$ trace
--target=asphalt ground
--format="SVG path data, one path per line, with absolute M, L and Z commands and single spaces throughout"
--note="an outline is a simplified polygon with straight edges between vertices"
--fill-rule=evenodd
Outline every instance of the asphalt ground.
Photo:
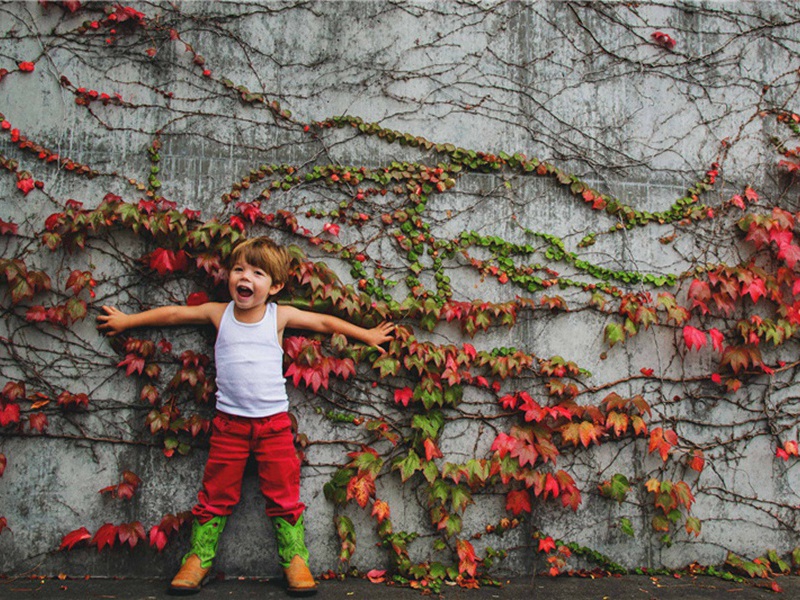
M 549 578 L 545 577 L 519 578 L 504 581 L 502 587 L 483 587 L 479 589 L 465 589 L 444 586 L 439 597 L 455 600 L 508 600 L 515 599 L 573 600 L 677 600 L 800 599 L 800 576 L 779 577 L 774 580 L 783 592 L 772 591 L 770 580 L 749 580 L 743 583 L 730 582 L 711 577 L 683 575 L 680 579 L 673 576 L 633 576 L 590 578 L 568 577 Z M 92 600 L 96 599 L 151 600 L 176 598 L 167 594 L 167 582 L 162 580 L 122 579 L 58 579 L 26 578 L 0 578 L 0 598 L 16 599 L 41 598 L 51 600 Z M 351 578 L 343 580 L 321 581 L 314 600 L 415 600 L 432 594 L 408 588 L 371 583 L 367 580 Z M 230 579 L 210 582 L 199 594 L 190 597 L 198 600 L 241 599 L 281 600 L 289 597 L 281 580 Z

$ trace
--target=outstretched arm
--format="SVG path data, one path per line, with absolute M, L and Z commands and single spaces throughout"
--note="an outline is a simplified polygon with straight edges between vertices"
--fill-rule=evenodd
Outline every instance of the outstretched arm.
M 307 311 L 303 311 L 289 306 L 278 306 L 278 329 L 282 332 L 284 328 L 302 329 L 324 333 L 340 333 L 351 339 L 360 341 L 368 345 L 378 347 L 382 344 L 392 339 L 391 333 L 394 329 L 394 324 L 386 322 L 372 328 L 364 328 L 334 316 Z
M 168 326 L 176 325 L 211 324 L 218 327 L 225 305 L 220 303 L 206 303 L 198 306 L 164 306 L 137 313 L 127 314 L 114 307 L 102 306 L 104 313 L 97 317 L 99 330 L 112 336 L 132 328 Z

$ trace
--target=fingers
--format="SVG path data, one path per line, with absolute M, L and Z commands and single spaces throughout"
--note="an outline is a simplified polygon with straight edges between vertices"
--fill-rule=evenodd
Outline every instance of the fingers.
M 96 320 L 98 321 L 97 329 L 109 336 L 114 336 L 117 332 L 110 320 L 116 315 L 113 313 L 119 313 L 120 311 L 113 307 L 105 306 L 105 305 L 100 308 L 107 314 L 99 314 Z

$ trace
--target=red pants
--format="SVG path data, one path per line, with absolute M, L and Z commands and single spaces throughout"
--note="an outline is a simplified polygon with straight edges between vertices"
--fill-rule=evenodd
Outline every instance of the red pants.
M 293 525 L 306 508 L 300 501 L 300 463 L 295 450 L 290 418 L 286 412 L 263 418 L 240 417 L 218 412 L 213 420 L 209 454 L 205 468 L 201 490 L 198 495 L 198 502 L 191 511 L 201 524 L 216 516 L 229 516 L 240 499 L 243 474 L 247 460 L 252 451 L 256 459 L 261 491 L 266 501 L 266 514 L 270 517 L 282 517 Z

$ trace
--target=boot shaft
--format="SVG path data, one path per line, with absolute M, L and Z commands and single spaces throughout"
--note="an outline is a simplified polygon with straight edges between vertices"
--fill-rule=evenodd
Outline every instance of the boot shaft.
M 285 568 L 288 568 L 294 556 L 300 556 L 307 565 L 309 558 L 309 553 L 304 540 L 305 529 L 304 526 L 304 518 L 302 514 L 294 525 L 293 525 L 281 517 L 273 517 L 273 523 L 281 565 Z
M 214 558 L 216 555 L 220 536 L 226 524 L 227 517 L 221 516 L 217 516 L 202 524 L 196 519 L 192 522 L 191 546 L 189 551 L 183 558 L 184 564 L 190 555 L 195 555 L 200 559 L 202 567 L 206 569 L 210 567 Z

